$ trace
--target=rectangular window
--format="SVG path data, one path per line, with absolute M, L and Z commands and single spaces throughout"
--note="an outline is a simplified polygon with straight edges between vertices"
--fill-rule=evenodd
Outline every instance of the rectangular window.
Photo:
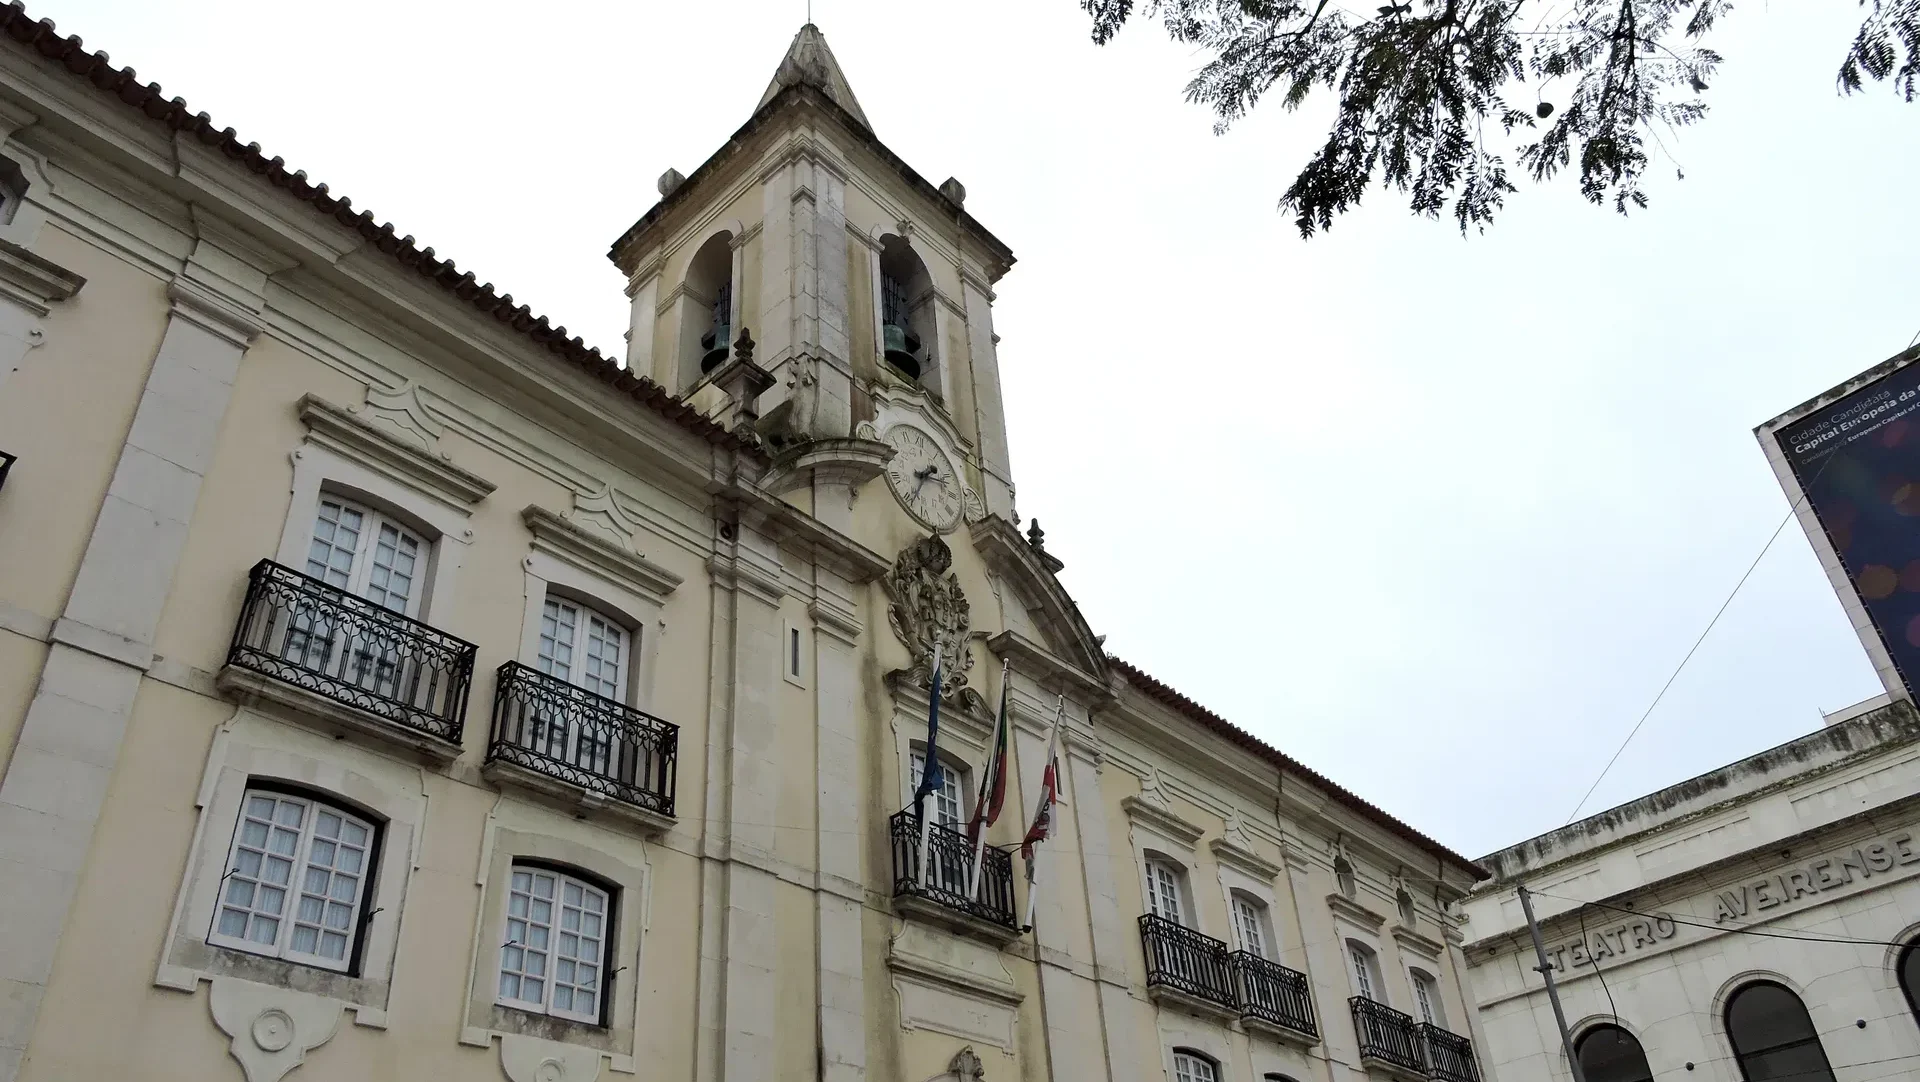
M 513 1007 L 598 1024 L 603 995 L 611 896 L 605 891 L 579 878 L 542 868 L 517 865 L 513 868 L 508 898 L 505 941 L 500 954 L 499 1002 Z
M 1349 941 L 1349 952 L 1354 974 L 1356 993 L 1362 998 L 1376 1002 L 1380 1001 L 1375 992 L 1372 956 L 1367 949 L 1356 943 Z
M 269 791 L 250 790 L 245 793 L 209 943 L 344 971 L 349 966 L 358 932 L 375 832 L 371 823 L 336 807 L 308 799 Z
M 1177 924 L 1184 924 L 1179 886 L 1179 873 L 1170 865 L 1160 860 L 1150 860 L 1147 864 L 1148 900 L 1150 913 Z
M 319 503 L 304 573 L 382 609 L 417 618 L 421 600 L 420 577 L 430 545 L 416 534 L 368 508 L 324 494 Z M 295 612 L 287 618 L 281 656 L 305 668 L 339 675 L 352 684 L 388 698 L 420 687 L 420 675 L 406 636 L 379 620 Z
M 800 631 L 796 628 L 789 628 L 789 656 L 788 669 L 789 675 L 798 678 L 801 674 L 801 650 Z
M 1232 900 L 1233 913 L 1242 948 L 1253 955 L 1263 958 L 1267 957 L 1262 918 L 1259 905 L 1246 897 L 1235 894 Z
M 1439 1009 L 1439 992 L 1438 985 L 1430 975 L 1417 971 L 1410 973 L 1418 1014 L 1421 1021 L 1438 1026 L 1444 1026 L 1444 1018 Z
M 962 789 L 960 771 L 948 764 L 943 771 L 941 788 L 930 798 L 936 824 L 957 828 L 962 824 Z M 925 770 L 925 758 L 922 752 L 914 752 L 911 757 L 913 788 L 917 790 L 919 781 Z

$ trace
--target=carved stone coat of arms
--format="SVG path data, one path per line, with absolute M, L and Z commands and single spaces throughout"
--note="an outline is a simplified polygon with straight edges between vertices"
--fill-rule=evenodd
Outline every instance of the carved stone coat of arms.
M 943 697 L 969 702 L 980 696 L 966 685 L 973 661 L 967 647 L 971 629 L 970 607 L 951 568 L 952 552 L 939 536 L 929 536 L 902 550 L 884 581 L 890 601 L 889 622 L 895 634 L 907 647 L 913 659 L 911 666 L 889 675 L 895 680 L 921 690 L 930 688 L 933 645 L 939 642 L 942 656 Z

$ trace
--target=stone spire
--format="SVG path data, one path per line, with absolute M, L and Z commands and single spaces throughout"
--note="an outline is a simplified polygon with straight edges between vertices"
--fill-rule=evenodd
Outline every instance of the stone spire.
M 871 127 L 840 67 L 817 26 L 808 22 L 799 30 L 756 109 L 763 107 L 786 87 L 805 83 L 815 87 L 842 108 L 863 126 Z

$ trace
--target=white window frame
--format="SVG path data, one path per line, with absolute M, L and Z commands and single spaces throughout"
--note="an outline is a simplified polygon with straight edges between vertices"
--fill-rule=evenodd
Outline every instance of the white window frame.
M 1173 1054 L 1174 1082 L 1220 1082 L 1220 1072 L 1214 1061 L 1209 1057 L 1194 1051 L 1183 1049 L 1176 1049 Z
M 1417 1021 L 1422 1021 L 1440 1028 L 1446 1028 L 1446 1018 L 1440 992 L 1440 987 L 1437 977 L 1421 969 L 1409 967 L 1408 976 L 1413 995 L 1415 1007 L 1414 1015 Z
M 415 619 L 424 608 L 424 596 L 429 585 L 434 546 L 430 536 L 412 524 L 350 496 L 324 489 L 320 492 L 309 534 L 309 558 L 296 565 L 295 569 L 361 599 L 370 601 L 390 611 Z M 402 608 L 394 608 L 369 596 L 383 529 L 394 531 L 396 542 L 411 540 L 416 547 L 413 569 L 410 574 L 411 587 Z M 324 543 L 319 536 L 322 517 L 329 506 L 336 507 L 342 516 L 349 511 L 359 516 L 358 534 L 344 583 L 333 582 L 324 572 L 334 570 L 330 562 L 323 561 L 323 574 L 314 576 L 311 556 L 314 548 Z
M 1356 939 L 1347 939 L 1346 943 L 1347 967 L 1350 979 L 1353 983 L 1355 994 L 1372 1002 L 1389 1005 L 1378 959 L 1378 951 Z
M 1271 922 L 1266 904 L 1243 891 L 1234 890 L 1229 892 L 1229 908 L 1236 939 L 1242 949 L 1260 958 L 1271 960 L 1277 956 L 1272 941 Z
M 1144 863 L 1147 908 L 1149 913 L 1188 928 L 1194 927 L 1186 886 L 1186 872 L 1184 867 L 1170 858 L 1157 854 L 1149 854 Z
M 575 536 L 573 526 L 535 506 L 522 513 L 534 534 L 533 546 L 523 562 L 525 603 L 518 661 L 530 668 L 539 669 L 540 638 L 547 599 L 552 598 L 590 608 L 628 633 L 625 668 L 621 678 L 621 703 L 644 713 L 655 714 L 652 704 L 659 649 L 665 626 L 663 612 L 667 598 L 681 580 L 665 569 L 630 553 L 618 552 L 595 536 Z
M 501 948 L 496 958 L 496 1001 L 505 1007 L 598 1025 L 608 1002 L 610 951 L 617 900 L 615 893 L 588 879 L 540 864 L 512 863 L 506 880 L 507 904 L 502 906 Z M 554 1006 L 562 966 L 571 965 L 577 971 L 582 963 L 595 969 L 592 1011 Z M 590 964 L 581 955 L 566 959 L 560 955 L 565 937 L 585 938 L 584 928 L 592 921 L 598 922 L 598 949 Z M 531 1000 L 506 993 L 504 984 L 510 976 L 521 991 L 530 980 L 541 985 L 541 999 Z M 542 876 L 553 880 L 552 898 L 540 899 L 531 891 Z M 545 932 L 544 951 L 516 937 L 519 925 L 526 927 L 526 940 L 534 940 L 536 930 Z M 582 906 L 567 906 L 565 899 L 569 887 L 580 889 Z M 513 899 L 525 895 L 528 913 L 519 916 L 514 912 Z M 543 958 L 537 976 L 527 964 L 528 956 L 536 952 Z M 532 915 L 542 904 L 548 906 L 548 921 L 542 926 Z M 531 886 L 527 892 L 518 891 L 517 881 L 524 874 Z M 575 929 L 567 929 L 564 921 L 570 908 L 575 918 Z M 566 982 L 570 992 L 586 987 L 575 982 Z M 518 958 L 518 967 L 509 971 L 510 960 Z M 597 913 L 588 903 L 597 900 Z
M 934 813 L 934 823 L 963 831 L 972 811 L 967 799 L 969 791 L 967 770 L 943 752 L 938 755 L 944 774 L 942 792 L 934 794 L 930 799 Z M 917 790 L 925 759 L 925 747 L 916 742 L 909 750 L 909 769 L 908 802 L 910 807 L 912 794 Z M 952 820 L 947 818 L 941 804 L 949 795 L 952 799 L 955 811 Z
M 633 651 L 639 635 L 619 618 L 586 602 L 549 591 L 543 601 L 541 630 L 537 641 L 534 669 L 585 691 L 626 705 L 631 695 L 630 683 Z M 618 651 L 611 681 L 587 672 L 593 662 L 606 663 L 604 653 L 596 656 L 592 648 L 597 633 L 602 643 L 611 641 Z M 549 636 L 546 621 L 551 617 L 557 623 L 570 612 L 573 618 L 570 642 L 559 643 L 558 628 Z M 547 647 L 548 642 L 567 647 L 568 655 L 564 660 Z M 566 665 L 567 672 L 557 675 L 552 670 L 556 665 Z M 608 632 L 617 633 L 617 639 L 609 640 Z
M 240 952 L 278 958 L 341 972 L 351 971 L 370 895 L 368 880 L 376 874 L 379 825 L 338 803 L 268 788 L 248 787 L 241 796 L 207 939 L 208 943 Z M 350 828 L 364 832 L 362 844 L 343 847 L 357 856 L 352 891 L 345 899 L 333 895 L 341 870 L 336 863 L 315 864 L 315 851 L 321 846 L 331 846 L 337 855 Z M 344 945 L 340 959 L 293 947 L 294 932 L 303 924 L 316 929 L 316 945 L 327 934 L 344 937 Z M 316 872 L 329 876 L 320 919 L 299 920 L 310 876 Z M 247 840 L 247 825 L 259 822 L 253 814 L 256 801 L 273 801 L 273 819 L 257 845 Z M 276 885 L 269 876 L 244 874 L 239 870 L 248 855 L 260 858 L 253 865 L 263 871 L 275 860 L 288 864 L 288 879 Z M 248 935 L 257 919 L 274 920 L 276 928 L 273 940 L 265 943 Z M 334 840 L 317 836 L 317 828 L 323 816 L 335 816 L 341 823 Z M 235 935 L 221 931 L 227 914 L 245 914 L 243 934 Z M 279 906 L 271 912 L 253 907 L 267 890 L 281 893 Z M 297 829 L 281 822 L 279 811 L 288 806 L 302 809 Z M 327 910 L 334 906 L 345 906 L 347 925 L 326 923 Z M 272 840 L 289 832 L 294 835 L 292 852 L 275 852 Z M 236 905 L 244 893 L 246 905 Z

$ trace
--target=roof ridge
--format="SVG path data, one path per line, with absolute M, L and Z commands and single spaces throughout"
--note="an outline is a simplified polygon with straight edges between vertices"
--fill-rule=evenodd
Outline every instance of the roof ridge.
M 59 63 L 76 78 L 173 131 L 190 134 L 345 227 L 352 228 L 375 247 L 463 300 L 647 407 L 711 443 L 757 456 L 764 452 L 703 415 L 690 404 L 650 378 L 638 375 L 530 308 L 437 255 L 431 247 L 419 247 L 412 235 L 399 236 L 393 224 L 377 221 L 370 210 L 354 211 L 349 198 L 332 194 L 326 184 L 309 180 L 304 170 L 288 170 L 281 156 L 266 157 L 257 141 L 242 144 L 233 127 L 217 128 L 207 112 L 193 113 L 181 97 L 166 98 L 158 82 L 141 84 L 133 68 L 114 67 L 105 51 L 87 52 L 79 35 L 60 36 L 51 19 L 31 19 L 22 0 L 0 5 L 0 34 Z

